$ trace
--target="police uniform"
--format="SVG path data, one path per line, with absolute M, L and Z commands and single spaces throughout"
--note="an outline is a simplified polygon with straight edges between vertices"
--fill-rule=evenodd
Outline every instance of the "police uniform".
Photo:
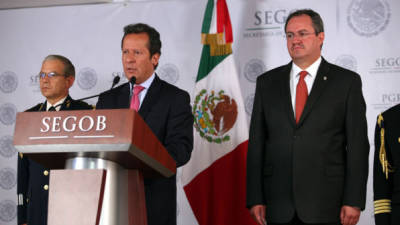
M 49 170 L 45 168 L 41 165 L 25 157 L 20 152 L 18 159 L 18 182 L 17 186 L 18 202 L 18 224 L 39 225 L 46 225 L 47 223 L 49 176 Z M 85 110 L 92 109 L 94 108 L 85 102 L 73 100 L 69 95 L 62 104 L 60 108 L 61 111 L 66 110 Z M 46 111 L 47 107 L 47 103 L 45 102 L 37 105 L 27 110 L 27 112 Z
M 374 166 L 374 176 L 373 180 L 374 198 L 374 203 L 375 225 L 400 225 L 400 173 L 399 169 L 400 163 L 400 104 L 398 104 L 378 116 L 375 132 L 375 143 Z

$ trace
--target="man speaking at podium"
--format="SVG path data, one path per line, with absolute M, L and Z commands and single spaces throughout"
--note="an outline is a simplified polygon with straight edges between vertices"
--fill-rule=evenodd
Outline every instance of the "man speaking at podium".
M 18 224 L 39 225 L 47 225 L 49 171 L 39 164 L 26 158 L 20 152 L 20 157 L 18 157 L 18 184 L 17 188 L 18 196 Z M 70 60 L 63 56 L 59 55 L 49 55 L 44 60 L 39 74 L 40 88 L 42 94 L 47 100 L 27 110 L 28 112 L 41 111 L 79 110 L 93 109 L 90 105 L 82 101 L 73 100 L 69 95 L 69 88 L 72 86 L 75 79 L 75 69 Z
M 164 146 L 175 161 L 177 167 L 181 166 L 188 162 L 190 158 L 193 145 L 193 117 L 191 113 L 190 98 L 188 93 L 160 79 L 155 73 L 159 58 L 161 54 L 161 42 L 159 33 L 152 27 L 140 23 L 128 25 L 124 28 L 124 34 L 121 45 L 122 53 L 122 62 L 125 75 L 129 82 L 101 94 L 96 106 L 97 109 L 112 109 L 129 108 L 137 111 L 159 140 Z M 168 178 L 144 179 L 147 216 L 148 225 L 176 225 L 176 176 Z

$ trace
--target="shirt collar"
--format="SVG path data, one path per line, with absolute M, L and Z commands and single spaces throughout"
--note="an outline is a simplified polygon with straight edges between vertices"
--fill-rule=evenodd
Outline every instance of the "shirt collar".
M 318 69 L 322 60 L 322 59 L 321 55 L 316 61 L 307 68 L 304 70 L 307 71 L 309 76 L 315 77 L 317 75 Z M 299 73 L 302 71 L 304 71 L 294 63 L 292 63 L 292 69 L 294 78 L 295 77 L 299 76 Z
M 58 112 L 61 106 L 68 96 L 66 96 L 60 100 L 53 105 L 50 102 L 46 101 L 46 111 L 48 111 L 52 106 L 56 108 L 56 109 Z
M 140 84 L 137 84 L 145 88 L 146 89 L 148 89 L 155 78 L 155 73 L 153 73 L 148 79 Z M 132 85 L 130 82 L 130 90 L 132 90 Z M 137 85 L 136 83 L 135 86 Z

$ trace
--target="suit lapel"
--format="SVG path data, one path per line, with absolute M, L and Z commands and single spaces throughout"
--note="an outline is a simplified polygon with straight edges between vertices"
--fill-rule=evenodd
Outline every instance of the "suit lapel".
M 155 77 L 147 92 L 142 104 L 141 105 L 139 110 L 139 114 L 144 118 L 146 117 L 151 108 L 155 103 L 158 100 L 161 89 L 161 81 L 156 74 Z
M 311 111 L 313 106 L 318 99 L 322 93 L 328 82 L 329 78 L 329 64 L 322 58 L 321 64 L 320 65 L 315 79 L 309 96 L 299 122 L 298 126 L 300 126 L 305 119 Z
M 284 67 L 283 67 L 282 71 L 283 79 L 281 79 L 282 83 L 281 82 L 280 88 L 283 98 L 283 102 L 285 110 L 290 122 L 294 127 L 296 125 L 295 121 L 293 108 L 291 99 L 290 82 L 290 73 L 292 65 L 292 62 L 291 62 Z

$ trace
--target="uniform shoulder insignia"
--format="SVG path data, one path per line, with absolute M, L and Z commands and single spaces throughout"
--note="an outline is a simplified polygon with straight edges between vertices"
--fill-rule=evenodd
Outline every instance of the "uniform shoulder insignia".
M 386 177 L 387 180 L 389 172 L 393 172 L 392 167 L 389 163 L 387 157 L 387 155 L 385 147 L 385 138 L 384 119 L 381 113 L 378 117 L 377 121 L 378 125 L 380 128 L 380 141 L 379 158 L 382 168 L 383 173 L 385 173 Z
M 71 101 L 68 99 L 66 102 L 66 108 L 70 108 L 71 104 Z

